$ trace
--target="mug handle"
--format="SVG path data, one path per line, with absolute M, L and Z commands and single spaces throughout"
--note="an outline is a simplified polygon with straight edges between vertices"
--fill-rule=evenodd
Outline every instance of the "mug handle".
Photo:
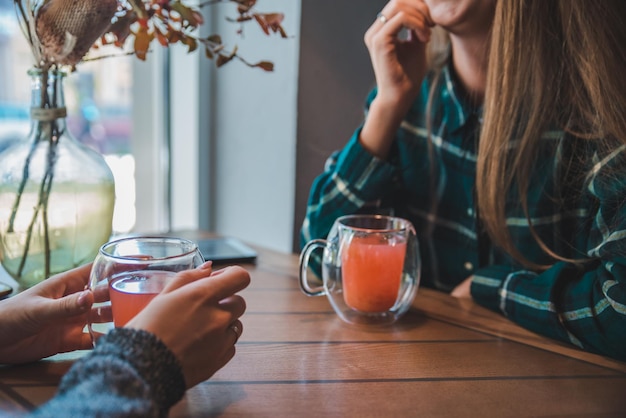
M 327 241 L 322 239 L 315 239 L 307 243 L 301 252 L 300 259 L 299 280 L 302 291 L 309 296 L 320 296 L 325 294 L 324 286 L 311 287 L 308 281 L 308 277 L 307 277 L 309 261 L 312 251 L 318 248 L 325 248 L 327 244 Z

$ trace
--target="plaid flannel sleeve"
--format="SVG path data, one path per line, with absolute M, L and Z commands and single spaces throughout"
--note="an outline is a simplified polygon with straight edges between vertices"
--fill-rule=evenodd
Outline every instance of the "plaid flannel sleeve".
M 301 246 L 312 239 L 325 238 L 330 230 L 336 218 L 344 215 L 356 213 L 366 206 L 378 201 L 387 193 L 393 180 L 394 166 L 369 154 L 361 145 L 359 139 L 360 127 L 353 135 L 345 147 L 340 151 L 333 153 L 326 162 L 323 173 L 316 178 L 311 189 L 307 206 L 307 213 L 301 231 Z
M 582 266 L 564 262 L 558 262 L 545 272 L 514 271 L 502 266 L 490 266 L 475 272 L 471 288 L 472 297 L 479 303 L 493 310 L 499 311 L 521 326 L 550 337 L 572 343 L 584 349 L 626 361 L 626 172 L 626 146 L 622 146 L 608 156 L 597 162 L 588 176 L 587 191 L 598 204 L 587 243 L 588 262 Z

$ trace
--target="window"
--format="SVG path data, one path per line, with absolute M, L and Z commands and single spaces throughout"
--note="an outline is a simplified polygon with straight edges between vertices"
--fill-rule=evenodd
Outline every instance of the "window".
M 68 75 L 64 83 L 65 99 L 68 110 L 68 129 L 76 139 L 103 154 L 116 179 L 116 205 L 113 223 L 114 233 L 125 233 L 132 230 L 136 222 L 135 195 L 135 159 L 131 153 L 132 113 L 132 56 L 122 56 L 81 63 L 77 71 Z M 25 138 L 29 129 L 30 81 L 27 72 L 32 66 L 32 54 L 19 26 L 12 0 L 0 0 L 0 152 L 15 142 Z M 109 53 L 120 53 L 117 47 Z

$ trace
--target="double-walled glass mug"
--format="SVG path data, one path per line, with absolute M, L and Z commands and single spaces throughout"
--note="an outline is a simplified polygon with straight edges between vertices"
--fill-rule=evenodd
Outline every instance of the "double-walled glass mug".
M 88 329 L 95 346 L 98 338 L 114 327 L 122 327 L 146 306 L 166 285 L 178 272 L 194 268 L 203 263 L 203 258 L 195 242 L 177 237 L 139 237 L 122 238 L 102 245 L 92 267 L 88 288 L 94 293 L 95 302 L 88 318 Z
M 300 285 L 303 292 L 310 296 L 326 295 L 335 311 L 344 321 L 354 324 L 389 324 L 394 322 L 408 310 L 417 292 L 420 280 L 421 266 L 418 243 L 413 225 L 407 220 L 396 217 L 377 215 L 348 215 L 339 218 L 335 221 L 326 239 L 318 239 L 307 242 L 300 255 Z M 308 276 L 311 256 L 314 250 L 323 247 L 321 267 L 322 286 L 311 286 Z

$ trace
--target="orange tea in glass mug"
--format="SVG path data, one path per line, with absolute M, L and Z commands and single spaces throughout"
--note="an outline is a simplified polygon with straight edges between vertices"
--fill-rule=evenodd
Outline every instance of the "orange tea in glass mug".
M 421 267 L 418 244 L 414 228 L 410 222 L 402 218 L 379 215 L 349 215 L 338 218 L 334 223 L 326 239 L 314 240 L 306 244 L 301 254 L 300 263 L 300 285 L 305 294 L 312 296 L 326 295 L 337 314 L 346 322 L 360 324 L 384 324 L 393 323 L 407 311 L 416 294 L 419 283 Z M 322 248 L 321 272 L 322 286 L 312 287 L 308 278 L 311 256 L 316 248 Z

